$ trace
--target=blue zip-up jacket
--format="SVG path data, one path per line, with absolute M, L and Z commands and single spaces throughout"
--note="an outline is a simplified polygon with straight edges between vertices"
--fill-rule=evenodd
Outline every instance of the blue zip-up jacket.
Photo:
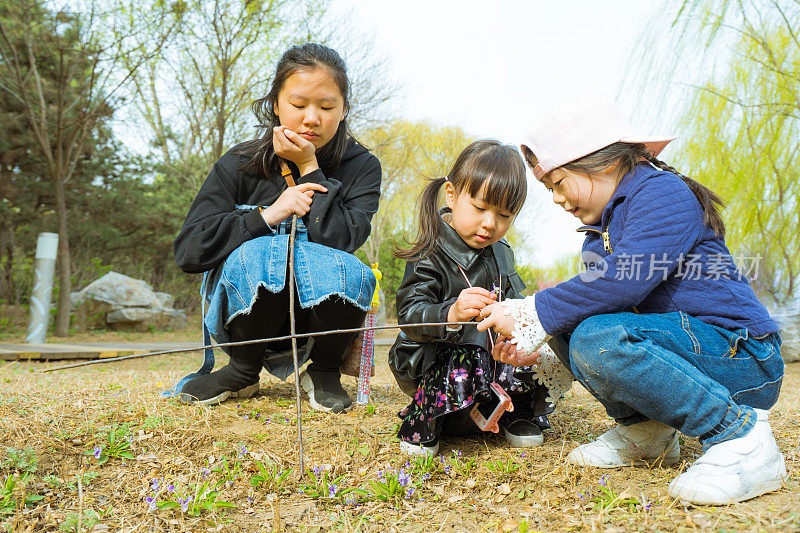
M 590 270 L 569 280 L 536 293 L 535 301 L 537 314 L 546 332 L 552 335 L 571 331 L 585 319 L 595 315 L 627 311 L 642 313 L 684 312 L 705 322 L 730 330 L 747 329 L 751 337 L 759 337 L 778 331 L 777 325 L 757 298 L 748 281 L 737 268 L 725 243 L 704 222 L 704 212 L 699 201 L 679 176 L 656 168 L 647 163 L 639 163 L 620 182 L 602 214 L 600 226 L 584 226 L 577 231 L 586 231 L 582 258 Z

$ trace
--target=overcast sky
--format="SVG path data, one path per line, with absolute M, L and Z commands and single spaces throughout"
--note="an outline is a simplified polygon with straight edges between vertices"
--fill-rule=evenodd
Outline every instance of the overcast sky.
M 402 116 L 407 119 L 428 119 L 441 124 L 458 125 L 478 137 L 492 137 L 516 145 L 533 122 L 538 110 L 558 96 L 593 91 L 615 98 L 628 71 L 634 47 L 645 31 L 659 2 L 635 0 L 577 1 L 499 0 L 495 1 L 451 0 L 333 0 L 332 10 L 341 13 L 351 12 L 356 26 L 373 35 L 377 52 L 389 58 L 392 73 L 402 84 Z M 523 259 L 542 265 L 551 263 L 560 256 L 580 249 L 582 237 L 574 231 L 578 221 L 551 204 L 543 188 L 533 181 L 523 214 L 516 224 L 532 246 L 533 255 Z

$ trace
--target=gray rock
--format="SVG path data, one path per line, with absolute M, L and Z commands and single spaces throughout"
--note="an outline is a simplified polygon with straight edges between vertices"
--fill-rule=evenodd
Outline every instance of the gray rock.
M 75 325 L 78 330 L 109 328 L 128 331 L 146 331 L 150 329 L 179 328 L 186 326 L 185 312 L 173 309 L 174 297 L 166 293 L 156 293 L 146 282 L 114 272 L 110 272 L 82 289 L 70 295 L 75 311 Z
M 798 305 L 792 308 L 784 308 L 773 314 L 781 329 L 781 336 L 782 340 L 781 353 L 783 360 L 787 363 L 800 362 L 800 309 Z
M 175 300 L 173 296 L 167 293 L 161 292 L 154 292 L 159 301 L 161 306 L 166 309 L 170 309 L 174 308 L 174 302 Z

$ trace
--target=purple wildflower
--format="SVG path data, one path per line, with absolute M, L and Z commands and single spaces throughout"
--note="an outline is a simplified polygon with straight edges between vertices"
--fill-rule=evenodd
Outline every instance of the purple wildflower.
M 153 511 L 155 510 L 157 505 L 155 497 L 151 496 L 149 496 L 144 500 L 147 502 L 149 511 Z
M 603 487 L 607 487 L 607 485 L 608 475 L 602 475 L 599 480 L 599 484 Z
M 641 495 L 641 503 L 645 512 L 649 512 L 652 508 L 652 502 L 647 499 L 642 492 Z
M 185 499 L 179 499 L 179 502 L 181 506 L 181 509 L 183 513 L 187 512 L 189 505 L 189 504 L 192 500 L 192 496 L 188 495 Z
M 93 454 L 95 458 L 99 460 L 101 457 L 103 448 L 98 446 L 96 446 L 93 451 Z
M 446 464 L 444 468 L 445 472 L 448 474 L 449 474 L 451 469 L 451 465 L 450 464 Z
M 248 453 L 248 452 L 244 444 L 243 444 L 239 447 L 237 447 L 238 454 L 238 458 L 241 458 Z
M 322 469 L 318 466 L 315 466 L 313 470 L 315 476 L 318 477 L 319 477 L 320 474 Z
M 335 497 L 338 489 L 338 486 L 334 484 L 330 484 L 328 485 L 329 491 L 329 497 L 331 498 Z
M 166 486 L 166 490 L 168 493 L 172 493 L 173 492 L 175 487 L 174 484 L 175 483 L 170 483 L 170 484 Z
M 411 486 L 407 489 L 405 497 L 406 499 L 410 499 L 412 497 L 415 492 L 415 490 L 413 486 Z
M 405 472 L 402 468 L 397 475 L 397 480 L 401 487 L 406 487 L 411 481 L 411 476 L 405 473 Z
M 155 492 L 157 492 L 160 486 L 161 478 L 154 478 L 152 481 L 151 485 L 151 489 Z
M 203 480 L 207 479 L 210 474 L 210 470 L 206 468 L 204 468 L 201 472 L 201 477 Z

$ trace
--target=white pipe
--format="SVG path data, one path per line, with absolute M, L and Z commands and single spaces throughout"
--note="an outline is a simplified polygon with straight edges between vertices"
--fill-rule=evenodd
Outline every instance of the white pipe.
M 41 344 L 45 343 L 50 314 L 51 296 L 56 262 L 58 242 L 58 233 L 40 233 L 37 240 L 37 244 L 34 268 L 34 285 L 30 302 L 30 320 L 26 343 Z

